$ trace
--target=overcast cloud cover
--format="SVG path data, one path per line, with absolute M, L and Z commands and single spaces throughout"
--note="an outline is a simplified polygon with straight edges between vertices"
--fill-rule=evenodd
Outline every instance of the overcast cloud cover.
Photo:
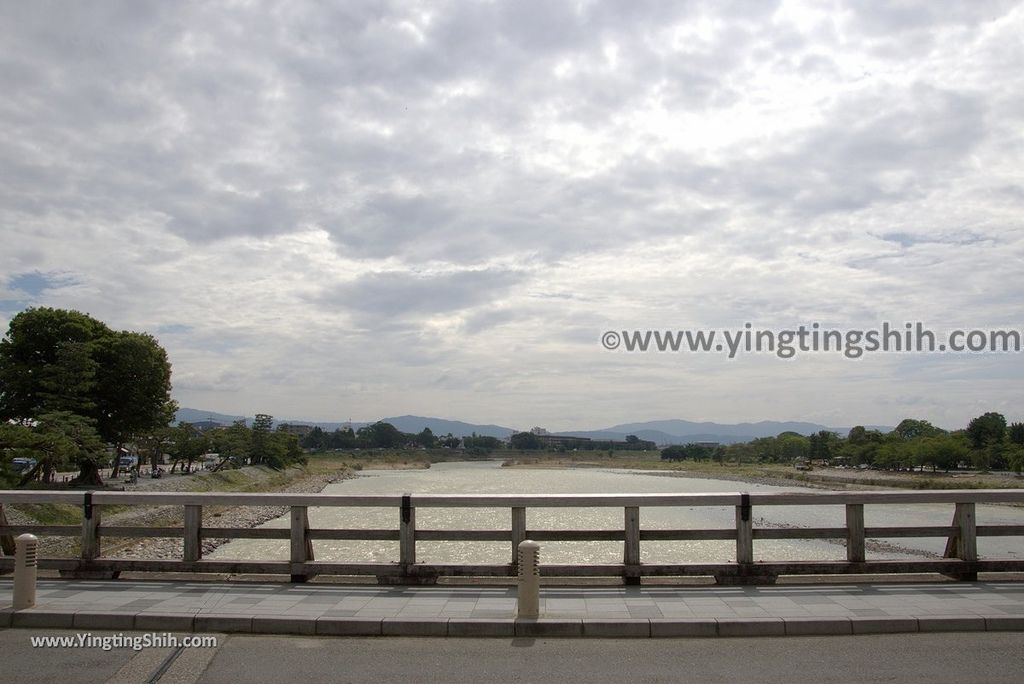
M 873 355 L 857 361 L 822 355 L 740 357 L 612 353 L 600 347 L 601 332 L 634 328 L 787 327 L 814 322 L 851 329 L 919 319 L 934 327 L 1024 327 L 1021 313 L 1024 246 L 1024 3 L 999 1 L 691 2 L 58 2 L 4 0 L 0 6 L 0 326 L 28 305 L 84 310 L 115 327 L 153 332 L 170 353 L 179 404 L 223 412 L 325 420 L 364 420 L 407 413 L 548 429 L 591 428 L 658 417 L 722 421 L 800 418 L 834 425 L 893 424 L 910 415 L 952 428 L 989 409 L 1020 419 L 1021 355 Z

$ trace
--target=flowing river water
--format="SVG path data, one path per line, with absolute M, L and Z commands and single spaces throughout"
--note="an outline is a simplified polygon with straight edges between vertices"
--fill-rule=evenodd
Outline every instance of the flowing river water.
M 497 462 L 438 463 L 425 470 L 365 470 L 356 478 L 329 485 L 323 492 L 342 495 L 371 494 L 532 494 L 771 492 L 809 491 L 798 487 L 781 487 L 720 480 L 662 476 L 652 472 L 602 469 L 534 469 L 504 468 Z M 736 525 L 733 507 L 641 507 L 641 529 L 726 529 Z M 691 563 L 724 562 L 735 559 L 735 541 L 646 541 L 641 544 L 642 563 Z M 623 529 L 623 508 L 527 509 L 527 529 Z M 509 530 L 510 509 L 420 508 L 416 512 L 416 529 Z M 444 563 L 505 563 L 511 560 L 510 542 L 440 542 L 418 541 L 416 561 Z M 754 527 L 842 527 L 846 523 L 844 506 L 762 506 L 753 508 Z M 953 504 L 865 505 L 866 526 L 900 526 L 949 525 L 953 515 Z M 845 547 L 841 540 L 754 540 L 755 560 L 845 560 Z M 310 508 L 310 526 L 316 528 L 398 528 L 398 508 Z M 315 540 L 314 549 L 316 560 L 342 562 L 390 562 L 398 560 L 398 542 Z M 624 544 L 615 542 L 543 542 L 541 559 L 545 563 L 621 563 Z M 919 560 L 941 556 L 946 540 L 938 538 L 868 540 L 868 559 Z M 276 540 L 235 540 L 216 549 L 208 558 L 251 560 L 287 560 L 288 542 Z M 1018 558 L 1024 553 L 1019 537 L 990 537 L 977 540 L 981 557 Z M 977 524 L 1024 524 L 1024 510 L 1005 506 L 978 505 Z M 289 525 L 288 515 L 265 523 L 264 527 L 285 528 Z

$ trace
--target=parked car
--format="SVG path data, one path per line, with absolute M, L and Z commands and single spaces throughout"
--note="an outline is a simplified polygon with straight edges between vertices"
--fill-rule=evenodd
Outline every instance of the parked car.
M 26 472 L 31 469 L 37 464 L 37 460 L 32 458 L 18 457 L 12 459 L 12 470 L 17 473 Z

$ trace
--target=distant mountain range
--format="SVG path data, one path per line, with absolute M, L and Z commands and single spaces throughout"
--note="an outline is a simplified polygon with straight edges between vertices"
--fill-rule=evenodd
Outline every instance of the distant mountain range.
M 763 421 L 755 423 L 723 424 L 711 422 L 696 422 L 681 420 L 662 420 L 618 425 L 606 429 L 593 431 L 571 431 L 558 434 L 607 440 L 621 440 L 631 434 L 643 439 L 653 441 L 660 445 L 690 442 L 715 442 L 723 444 L 745 442 L 762 437 L 773 437 L 784 432 L 795 432 L 806 436 L 824 430 L 837 433 L 844 437 L 849 433 L 850 427 L 837 428 L 814 423 L 793 421 Z M 888 433 L 892 428 L 884 426 L 864 426 L 870 429 L 878 429 Z
M 836 428 L 813 423 L 793 421 L 788 422 L 764 421 L 753 423 L 726 424 L 680 420 L 661 420 L 647 422 L 620 424 L 605 429 L 586 431 L 562 431 L 555 434 L 603 440 L 624 440 L 628 434 L 663 445 L 693 442 L 715 442 L 725 444 L 744 442 L 760 437 L 776 436 L 780 433 L 790 431 L 805 435 L 826 430 L 846 436 L 850 427 Z M 417 433 L 429 427 L 435 435 L 451 434 L 461 437 L 473 434 L 504 439 L 516 431 L 511 428 L 491 424 L 483 425 L 436 418 L 405 415 L 380 419 L 393 425 L 402 432 Z M 191 422 L 212 421 L 225 424 L 244 419 L 250 426 L 253 418 L 187 408 L 180 408 L 175 417 L 175 422 Z M 274 422 L 315 425 L 326 431 L 331 431 L 349 423 L 314 421 L 295 419 L 282 419 Z M 892 427 L 871 425 L 864 427 L 889 432 Z M 350 423 L 355 430 L 369 423 Z
M 408 433 L 418 433 L 428 426 L 435 435 L 445 435 L 449 433 L 459 437 L 468 436 L 474 433 L 480 436 L 492 436 L 503 440 L 516 431 L 512 429 L 495 425 L 478 425 L 457 421 L 407 415 L 403 416 L 382 418 L 381 421 L 394 425 L 398 430 Z M 245 420 L 247 425 L 251 426 L 253 418 L 249 417 L 225 414 L 188 408 L 180 408 L 175 416 L 175 422 L 188 422 L 192 423 L 211 421 L 227 425 L 239 420 Z M 275 425 L 281 423 L 315 425 L 326 431 L 331 431 L 347 425 L 356 430 L 369 424 L 365 422 L 331 422 L 284 418 L 274 421 Z
M 209 411 L 200 410 L 188 408 L 179 408 L 176 413 L 173 422 L 176 424 L 181 422 L 196 423 L 210 421 L 229 425 L 238 420 L 246 420 L 249 425 L 253 419 L 242 416 L 235 416 Z

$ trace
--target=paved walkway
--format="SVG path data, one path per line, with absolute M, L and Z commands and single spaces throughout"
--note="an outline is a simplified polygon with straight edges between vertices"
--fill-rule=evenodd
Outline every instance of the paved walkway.
M 784 585 L 752 587 L 670 586 L 542 588 L 540 620 L 516 620 L 516 588 L 465 586 L 393 587 L 359 585 L 231 583 L 143 580 L 39 580 L 36 607 L 21 611 L 12 611 L 12 579 L 0 577 L 0 628 L 13 627 L 344 635 L 515 636 L 586 636 L 619 637 L 796 635 L 944 631 L 1024 631 L 1024 582 L 905 584 Z

